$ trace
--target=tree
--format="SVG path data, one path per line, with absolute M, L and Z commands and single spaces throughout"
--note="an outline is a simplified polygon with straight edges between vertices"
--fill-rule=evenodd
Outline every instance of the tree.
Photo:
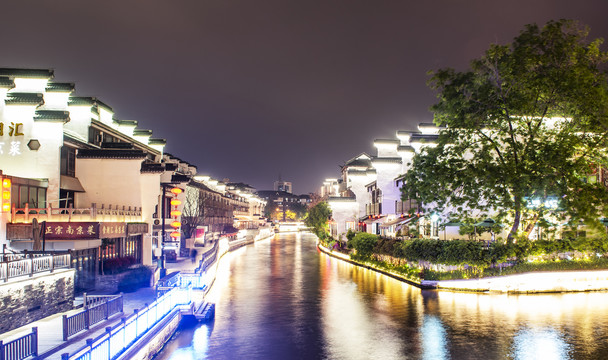
M 181 219 L 182 223 L 182 235 L 183 233 L 181 248 L 185 248 L 185 239 L 192 238 L 195 234 L 197 227 L 203 225 L 209 214 L 208 207 L 209 198 L 205 191 L 194 186 L 186 186 L 185 197 Z
M 358 232 L 354 237 L 352 241 L 352 247 L 357 251 L 357 255 L 363 258 L 368 258 L 373 254 L 374 249 L 378 242 L 378 238 L 377 235 L 363 232 Z
M 314 233 L 321 239 L 326 239 L 328 232 L 328 221 L 331 217 L 331 210 L 326 202 L 321 202 L 310 208 L 307 216 L 305 220 L 306 225 L 312 228 Z
M 442 127 L 436 147 L 427 147 L 414 157 L 411 170 L 406 174 L 403 198 L 417 198 L 436 211 L 447 211 L 449 206 L 460 214 L 471 211 L 473 215 L 485 217 L 491 215 L 499 222 L 512 221 L 508 239 L 512 240 L 524 223 L 524 234 L 529 234 L 538 219 L 548 214 L 577 223 L 579 219 L 597 226 L 600 215 L 607 213 L 608 195 L 604 185 L 586 181 L 592 169 L 607 165 L 606 144 L 608 124 L 608 89 L 606 73 L 602 70 L 608 59 L 607 53 L 600 50 L 601 39 L 587 41 L 588 29 L 569 19 L 548 22 L 542 29 L 535 25 L 527 25 L 511 45 L 491 45 L 482 58 L 472 61 L 470 70 L 461 73 L 448 68 L 431 72 L 430 87 L 438 92 L 438 101 L 432 108 L 435 124 Z

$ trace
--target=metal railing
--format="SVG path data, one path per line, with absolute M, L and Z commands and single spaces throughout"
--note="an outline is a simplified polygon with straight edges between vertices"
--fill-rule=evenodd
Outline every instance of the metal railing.
M 38 354 L 38 334 L 37 327 L 33 327 L 31 333 L 14 340 L 5 343 L 0 339 L 0 360 L 20 360 L 32 356 L 36 357 Z
M 144 306 L 144 308 L 135 311 L 131 316 L 121 319 L 121 322 L 115 326 L 106 328 L 106 332 L 95 339 L 87 339 L 87 344 L 82 348 L 72 354 L 65 353 L 61 355 L 62 360 L 109 360 L 114 359 L 123 352 L 151 328 L 165 318 L 176 315 L 179 310 L 177 307 L 181 305 L 186 305 L 191 303 L 191 293 L 190 289 L 173 288 L 149 305 Z
M 100 297 L 88 297 L 92 299 L 90 303 L 93 306 L 86 306 L 87 300 L 85 296 L 85 306 L 84 310 L 71 316 L 63 315 L 63 340 L 67 341 L 69 337 L 89 328 L 93 325 L 107 319 L 112 316 L 123 311 L 123 297 L 122 294 L 111 297 L 105 297 L 105 301 L 96 298 L 102 298 Z
M 34 274 L 47 271 L 52 272 L 57 269 L 70 267 L 70 254 L 49 255 L 29 254 L 20 258 L 14 255 L 11 255 L 14 260 L 7 260 L 12 257 L 6 256 L 2 257 L 7 261 L 0 262 L 0 279 L 3 279 L 6 283 L 9 279 L 23 276 L 33 276 Z
M 417 201 L 412 199 L 409 199 L 405 201 L 396 201 L 395 212 L 397 214 L 403 213 L 407 213 L 411 210 L 418 210 L 418 205 Z

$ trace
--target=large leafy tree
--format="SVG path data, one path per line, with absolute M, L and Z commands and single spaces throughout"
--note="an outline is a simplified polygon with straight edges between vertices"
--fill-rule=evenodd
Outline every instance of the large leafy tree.
M 319 202 L 314 206 L 310 208 L 306 217 L 305 221 L 306 225 L 312 228 L 314 233 L 321 239 L 326 239 L 328 232 L 328 222 L 332 214 L 331 210 L 326 202 Z
M 528 234 L 535 223 L 549 213 L 576 223 L 580 220 L 597 225 L 599 216 L 607 211 L 608 197 L 605 185 L 588 181 L 587 175 L 607 163 L 606 155 L 608 120 L 608 87 L 605 69 L 608 54 L 600 49 L 602 39 L 588 40 L 588 29 L 571 20 L 548 22 L 543 28 L 529 24 L 510 45 L 492 45 L 481 58 L 472 61 L 470 70 L 459 72 L 452 69 L 443 69 L 431 72 L 430 87 L 438 92 L 438 101 L 432 108 L 436 125 L 443 127 L 436 147 L 428 147 L 414 157 L 412 168 L 406 175 L 403 197 L 418 199 L 437 210 L 444 211 L 451 207 L 453 212 L 460 214 L 490 215 L 510 225 L 509 240 L 521 231 Z

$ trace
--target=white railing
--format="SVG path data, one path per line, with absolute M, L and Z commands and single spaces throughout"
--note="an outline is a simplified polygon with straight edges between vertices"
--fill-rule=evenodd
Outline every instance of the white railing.
M 34 274 L 47 271 L 51 272 L 60 268 L 70 268 L 70 254 L 48 255 L 29 254 L 29 257 L 25 257 L 18 259 L 4 261 L 0 263 L 0 279 L 4 280 L 5 282 L 12 278 L 23 276 L 31 276 Z
M 29 208 L 29 204 L 26 203 L 24 208 L 17 208 L 13 205 L 11 216 L 11 223 L 27 223 L 35 218 L 39 221 L 54 221 L 59 222 L 68 221 L 118 221 L 133 222 L 141 220 L 142 212 L 141 207 L 138 208 L 129 206 L 109 205 L 106 208 L 104 204 L 100 207 L 95 204 L 87 208 L 55 208 L 50 206 L 45 208 Z

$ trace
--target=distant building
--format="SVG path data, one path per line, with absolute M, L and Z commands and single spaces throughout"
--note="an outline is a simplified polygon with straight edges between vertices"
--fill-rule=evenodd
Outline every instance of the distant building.
M 274 182 L 274 190 L 277 191 L 283 191 L 289 193 L 293 193 L 292 186 L 292 184 L 293 183 L 280 180 Z

